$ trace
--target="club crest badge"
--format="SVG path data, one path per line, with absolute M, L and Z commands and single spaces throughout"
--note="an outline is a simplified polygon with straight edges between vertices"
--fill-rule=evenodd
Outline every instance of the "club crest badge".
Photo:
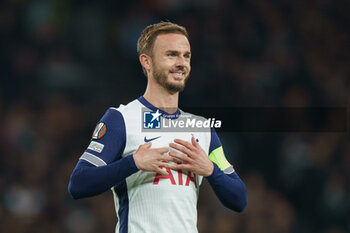
M 92 138 L 93 139 L 99 139 L 105 135 L 106 131 L 106 125 L 102 122 L 100 122 L 96 127 L 93 133 Z

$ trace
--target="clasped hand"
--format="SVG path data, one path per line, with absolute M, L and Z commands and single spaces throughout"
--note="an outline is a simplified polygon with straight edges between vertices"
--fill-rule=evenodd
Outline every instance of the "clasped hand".
M 165 147 L 151 149 L 151 143 L 147 143 L 140 146 L 136 152 L 133 155 L 136 165 L 140 170 L 156 172 L 163 175 L 168 175 L 167 171 L 163 170 L 161 167 L 169 168 L 175 170 L 187 170 L 195 173 L 202 176 L 209 176 L 213 173 L 214 165 L 205 152 L 200 146 L 198 142 L 192 136 L 191 143 L 180 139 L 175 139 L 174 142 L 169 144 L 170 147 L 182 153 L 179 153 L 172 151 L 169 152 L 169 148 Z M 177 162 L 175 163 L 169 163 L 169 161 Z M 164 154 L 168 152 L 168 154 Z

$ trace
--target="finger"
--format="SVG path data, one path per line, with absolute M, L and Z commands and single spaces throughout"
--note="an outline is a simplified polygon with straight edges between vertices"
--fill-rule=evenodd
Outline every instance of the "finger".
M 186 155 L 174 152 L 169 152 L 169 154 L 170 156 L 183 161 L 189 163 L 193 162 L 192 161 L 192 159 L 191 159 Z
M 167 153 L 169 150 L 169 148 L 167 147 L 162 147 L 158 148 L 155 148 L 154 150 L 161 154 Z
M 157 164 L 159 167 L 170 168 L 169 165 L 170 163 L 162 161 L 159 161 Z
M 192 171 L 192 165 L 188 164 L 168 164 L 164 165 L 164 166 L 173 170 L 183 170 Z
M 193 146 L 197 148 L 201 147 L 200 146 L 196 139 L 193 137 L 192 136 L 191 141 Z
M 173 141 L 191 150 L 195 149 L 194 148 L 193 145 L 186 141 L 180 139 L 176 139 Z
M 165 170 L 164 170 L 159 167 L 158 167 L 154 170 L 156 170 L 156 172 L 162 175 L 168 176 L 170 174 Z
M 164 161 L 168 162 L 169 161 L 173 161 L 173 157 L 168 155 L 161 155 L 159 158 L 160 161 Z
M 164 167 L 169 168 L 173 170 L 179 170 L 188 169 L 188 165 L 186 164 L 177 164 L 171 163 L 173 164 L 168 163 L 164 165 Z
M 187 155 L 190 156 L 191 152 L 192 151 L 184 147 L 174 143 L 170 143 L 169 146 L 172 148 L 182 152 Z
M 149 148 L 153 145 L 151 144 L 153 143 L 149 142 L 147 143 L 146 143 L 140 146 L 147 148 Z
M 167 163 L 163 165 L 164 167 L 174 170 L 180 170 L 181 169 L 179 165 L 180 164 L 176 164 L 172 163 L 174 164 Z

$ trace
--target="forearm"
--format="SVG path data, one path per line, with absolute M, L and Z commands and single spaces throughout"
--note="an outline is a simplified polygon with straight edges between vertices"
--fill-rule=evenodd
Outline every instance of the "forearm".
M 212 188 L 219 199 L 223 204 L 223 205 L 232 210 L 239 212 L 243 211 L 243 210 L 247 204 L 247 196 L 245 184 L 243 182 L 236 173 L 229 174 L 225 174 L 224 172 L 220 170 L 218 166 L 214 162 L 214 170 L 211 176 L 206 177 Z
M 71 196 L 76 199 L 92 196 L 102 193 L 114 186 L 125 179 L 125 178 L 138 171 L 132 156 L 126 156 L 126 157 L 105 166 L 96 167 L 84 160 L 79 160 L 78 164 L 74 169 L 69 182 L 68 189 Z

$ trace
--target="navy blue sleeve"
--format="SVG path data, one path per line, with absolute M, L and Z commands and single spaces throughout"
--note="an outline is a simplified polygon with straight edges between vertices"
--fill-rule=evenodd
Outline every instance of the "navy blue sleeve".
M 214 162 L 214 170 L 211 176 L 206 177 L 209 183 L 213 189 L 216 195 L 224 206 L 232 210 L 239 212 L 243 211 L 247 204 L 247 198 L 246 187 L 242 180 L 239 177 L 236 172 L 229 174 L 225 174 Z
M 98 122 L 94 131 L 89 145 L 80 159 L 84 159 L 93 164 L 98 165 L 104 165 L 117 160 L 120 158 L 124 150 L 126 142 L 126 132 L 124 119 L 121 113 L 117 109 L 110 108 L 106 112 L 99 122 Z
M 117 161 L 111 163 L 105 166 L 96 167 L 84 160 L 80 160 L 72 173 L 68 187 L 69 192 L 72 197 L 76 199 L 97 195 L 106 191 L 112 187 L 117 185 L 127 177 L 132 174 L 138 171 L 132 155 L 129 155 Z
M 138 171 L 132 155 L 121 158 L 126 142 L 126 135 L 124 119 L 121 113 L 115 109 L 109 109 L 98 123 L 93 134 L 90 144 L 81 157 L 73 171 L 69 181 L 68 190 L 71 196 L 75 199 L 92 196 L 102 193 L 121 182 L 130 175 Z
M 211 140 L 209 150 L 209 154 L 214 150 L 222 146 L 219 138 L 214 128 L 211 128 Z

